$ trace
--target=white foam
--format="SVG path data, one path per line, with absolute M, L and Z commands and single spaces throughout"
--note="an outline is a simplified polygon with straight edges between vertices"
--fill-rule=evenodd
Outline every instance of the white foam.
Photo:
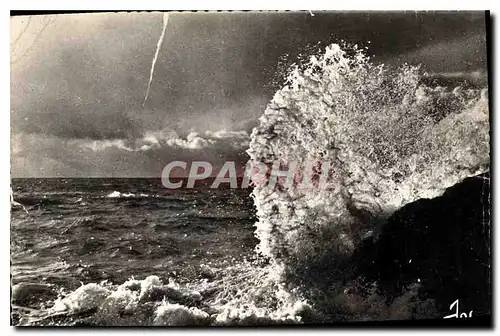
M 107 195 L 106 197 L 111 198 L 122 198 L 122 197 L 126 198 L 131 197 L 135 197 L 135 194 L 131 193 L 122 193 L 118 191 L 113 191 L 113 192 Z
M 292 188 L 281 190 L 262 183 L 256 186 L 253 193 L 259 219 L 256 232 L 260 240 L 259 251 L 280 262 L 293 263 L 299 260 L 311 260 L 333 249 L 350 254 L 358 243 L 373 228 L 360 226 L 360 220 L 352 210 L 362 211 L 374 217 L 388 215 L 403 205 L 421 198 L 431 198 L 440 195 L 444 190 L 465 178 L 489 170 L 489 128 L 487 95 L 484 90 L 430 88 L 420 84 L 419 68 L 406 65 L 398 69 L 372 64 L 362 51 L 356 48 L 343 49 L 338 45 L 330 45 L 322 56 L 313 56 L 304 67 L 296 66 L 290 73 L 286 85 L 277 92 L 260 119 L 260 124 L 252 131 L 249 153 L 252 162 L 271 163 L 283 158 L 288 161 L 314 160 L 331 163 L 330 190 L 314 192 Z

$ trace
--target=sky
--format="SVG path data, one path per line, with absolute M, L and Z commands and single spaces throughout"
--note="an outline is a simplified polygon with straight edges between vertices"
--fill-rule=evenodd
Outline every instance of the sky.
M 486 72 L 486 50 L 485 17 L 483 12 L 354 12 L 323 12 L 312 15 L 308 12 L 170 13 L 164 40 L 158 58 L 147 103 L 142 106 L 148 82 L 151 64 L 162 28 L 164 14 L 155 12 L 130 13 L 98 13 L 16 16 L 11 17 L 11 176 L 16 177 L 159 177 L 164 166 L 174 160 L 187 161 L 198 160 L 209 161 L 216 167 L 229 160 L 245 164 L 250 131 L 257 123 L 268 102 L 279 87 L 289 65 L 327 45 L 342 40 L 368 47 L 375 61 L 395 65 L 402 63 L 421 64 L 426 72 L 451 76 L 467 76 L 478 71 Z

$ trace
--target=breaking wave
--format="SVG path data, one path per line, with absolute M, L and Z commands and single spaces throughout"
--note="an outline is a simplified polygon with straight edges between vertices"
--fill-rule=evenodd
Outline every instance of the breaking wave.
M 118 191 L 114 191 L 105 196 L 108 198 L 127 198 L 134 197 L 132 198 L 138 197 L 142 198 L 143 197 L 149 197 L 149 195 L 147 194 L 141 193 L 137 195 L 133 193 L 127 192 L 128 193 L 123 193 Z
M 260 241 L 258 251 L 271 259 L 281 272 L 282 280 L 311 293 L 306 297 L 316 300 L 339 300 L 328 293 L 342 291 L 341 285 L 352 268 L 349 258 L 363 239 L 377 234 L 378 224 L 402 206 L 419 199 L 438 197 L 449 187 L 468 177 L 487 171 L 489 167 L 489 127 L 487 90 L 462 87 L 447 88 L 427 86 L 418 66 L 405 65 L 395 68 L 373 64 L 361 48 L 334 44 L 327 47 L 322 55 L 311 57 L 307 63 L 293 67 L 283 88 L 276 93 L 251 135 L 249 154 L 252 162 L 270 164 L 277 161 L 311 163 L 329 163 L 329 187 L 325 189 L 314 191 L 274 186 L 265 182 L 255 185 L 253 196 L 257 210 L 256 234 Z M 339 303 L 325 302 L 325 308 Z
M 333 248 L 332 243 L 343 253 L 350 253 L 361 238 L 373 228 L 366 225 L 376 218 L 389 215 L 401 206 L 421 198 L 432 198 L 438 196 L 447 188 L 466 178 L 489 170 L 489 132 L 487 91 L 460 88 L 429 87 L 421 84 L 422 77 L 418 67 L 405 65 L 398 69 L 372 64 L 362 50 L 355 47 L 342 48 L 335 44 L 328 47 L 323 55 L 311 57 L 306 65 L 296 66 L 289 75 L 285 86 L 276 93 L 260 120 L 260 125 L 252 131 L 249 153 L 252 161 L 270 163 L 284 158 L 301 162 L 308 160 L 330 163 L 330 189 L 316 193 L 288 188 L 271 188 L 265 184 L 257 185 L 253 193 L 258 212 L 257 234 L 260 240 L 259 251 L 286 266 L 301 260 L 316 258 Z
M 288 291 L 273 278 L 269 268 L 261 265 L 259 261 L 250 261 L 244 260 L 236 266 L 217 269 L 203 264 L 203 277 L 200 281 L 180 284 L 170 277 L 165 285 L 158 276 L 153 275 L 141 280 L 131 279 L 120 285 L 114 285 L 108 282 L 82 284 L 78 289 L 69 293 L 59 292 L 57 298 L 43 302 L 39 309 L 30 308 L 15 305 L 17 325 L 85 325 L 130 326 L 146 325 L 167 326 L 223 325 L 292 324 L 300 323 L 311 307 L 303 301 L 290 299 L 294 296 L 293 291 Z M 50 286 L 23 283 L 13 286 L 14 303 L 56 294 Z

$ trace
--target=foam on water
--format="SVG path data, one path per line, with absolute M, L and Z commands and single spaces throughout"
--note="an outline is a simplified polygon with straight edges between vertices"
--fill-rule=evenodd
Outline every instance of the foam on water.
M 165 285 L 159 277 L 152 275 L 143 280 L 131 279 L 120 285 L 114 285 L 106 282 L 85 284 L 69 294 L 61 293 L 49 309 L 36 309 L 16 307 L 21 315 L 19 325 L 31 325 L 39 323 L 43 325 L 77 324 L 82 325 L 162 325 L 166 326 L 199 325 L 232 325 L 237 324 L 248 325 L 276 323 L 299 323 L 301 319 L 300 314 L 310 308 L 305 302 L 290 300 L 291 294 L 281 289 L 272 294 L 275 284 L 269 285 L 269 277 L 252 277 L 258 275 L 248 264 L 246 271 L 242 269 L 243 263 L 232 271 L 232 277 L 227 274 L 222 279 L 181 285 L 171 279 Z M 249 276 L 247 285 L 243 284 L 244 276 Z M 268 284 L 255 283 L 265 278 Z M 276 297 L 270 299 L 269 294 Z M 235 274 L 240 275 L 236 280 Z M 258 298 L 263 302 L 257 303 Z
M 107 195 L 106 197 L 111 198 L 132 197 L 136 196 L 134 195 L 136 194 L 128 193 L 122 193 L 118 191 L 113 191 L 113 192 Z
M 137 194 L 136 194 L 128 192 L 123 193 L 118 191 L 114 191 L 105 196 L 108 198 L 124 198 L 137 197 L 141 198 L 145 197 L 149 197 L 151 195 L 143 193 Z M 152 197 L 157 197 L 156 195 Z

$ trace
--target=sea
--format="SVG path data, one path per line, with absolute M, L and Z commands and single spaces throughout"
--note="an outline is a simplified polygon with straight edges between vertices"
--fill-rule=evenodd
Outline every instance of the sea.
M 166 190 L 160 179 L 150 178 L 21 178 L 12 180 L 13 199 L 24 207 L 12 207 L 11 218 L 11 284 L 46 284 L 61 295 L 69 293 L 88 283 L 102 283 L 121 284 L 130 279 L 144 279 L 153 274 L 160 279 L 171 279 L 180 283 L 188 283 L 204 277 L 211 278 L 210 269 L 225 268 L 243 258 L 252 258 L 257 241 L 254 235 L 255 211 L 249 189 L 211 188 L 209 182 L 199 184 L 193 189 Z M 32 300 L 44 299 L 35 290 L 25 300 L 33 306 Z M 48 302 L 35 302 L 35 307 L 44 309 Z M 21 305 L 16 311 L 24 311 Z

